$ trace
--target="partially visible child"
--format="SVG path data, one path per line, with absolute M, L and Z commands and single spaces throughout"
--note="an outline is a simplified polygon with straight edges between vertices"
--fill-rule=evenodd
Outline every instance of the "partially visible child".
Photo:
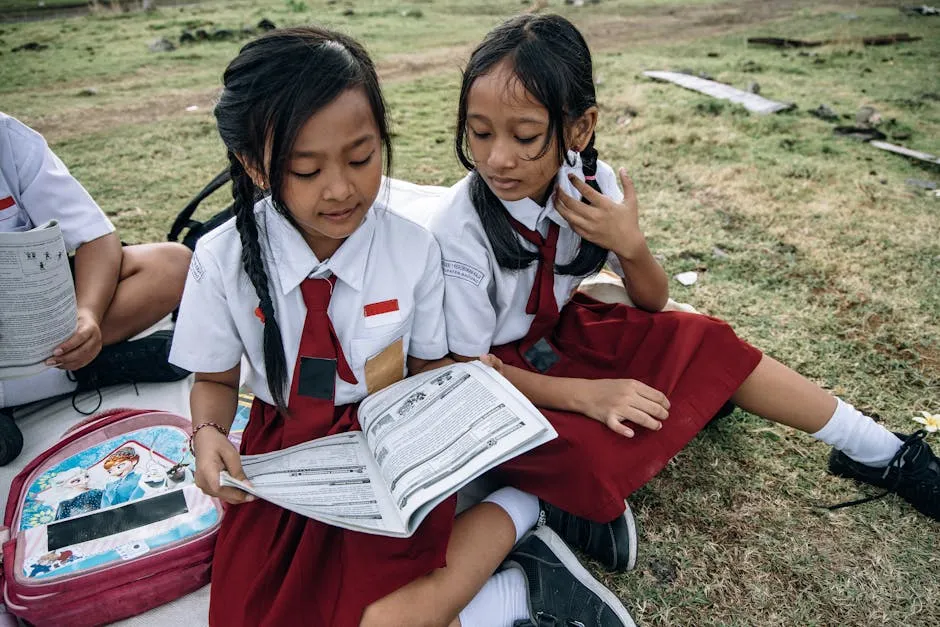
M 491 31 L 470 57 L 460 92 L 456 144 L 459 160 L 471 172 L 449 191 L 430 224 L 443 249 L 446 284 L 445 310 L 449 347 L 456 359 L 471 359 L 491 351 L 505 363 L 501 372 L 550 418 L 560 437 L 501 466 L 501 474 L 509 484 L 541 497 L 550 526 L 613 569 L 630 568 L 636 538 L 624 499 L 655 475 L 729 400 L 747 411 L 806 432 L 834 447 L 829 470 L 895 491 L 925 515 L 940 519 L 940 464 L 920 433 L 897 436 L 849 405 L 738 338 L 727 324 L 704 315 L 660 311 L 668 298 L 667 277 L 650 252 L 639 226 L 634 185 L 621 169 L 622 194 L 612 169 L 596 157 L 595 130 L 598 117 L 590 51 L 578 30 L 560 15 L 523 15 Z M 600 302 L 574 291 L 584 276 L 594 274 L 608 261 L 619 273 L 636 308 Z
M 357 404 L 368 394 L 406 376 L 446 363 L 447 347 L 443 313 L 444 285 L 439 247 L 428 230 L 388 210 L 379 198 L 383 168 L 392 159 L 385 107 L 373 64 L 360 44 L 340 34 L 316 28 L 274 31 L 246 45 L 227 68 L 215 118 L 231 164 L 235 218 L 199 239 L 180 309 L 171 361 L 197 373 L 191 397 L 197 486 L 229 503 L 215 547 L 209 617 L 210 624 L 222 626 L 303 624 L 342 627 L 385 625 L 444 625 L 470 627 L 529 625 L 633 625 L 621 603 L 583 569 L 558 536 L 545 527 L 521 539 L 539 517 L 536 498 L 506 487 L 454 519 L 455 497 L 432 511 L 411 538 L 399 539 L 353 532 L 324 524 L 218 484 L 221 469 L 243 479 L 239 453 L 225 436 L 235 414 L 243 358 L 255 400 L 240 444 L 242 454 L 270 452 L 331 434 L 358 429 Z M 373 303 L 398 314 L 368 320 Z M 519 541 L 500 573 L 492 575 Z
M 166 361 L 172 335 L 165 331 L 129 344 L 119 344 L 153 325 L 178 307 L 190 258 L 189 249 L 177 243 L 157 243 L 123 247 L 109 219 L 37 132 L 7 114 L 0 112 L 0 232 L 26 231 L 53 219 L 58 221 L 68 250 L 74 251 L 73 270 L 78 312 L 76 332 L 50 354 L 47 364 L 55 368 L 31 377 L 0 381 L 0 407 L 9 407 L 72 391 L 78 386 L 88 388 L 121 380 L 146 381 L 177 379 L 188 374 L 170 366 Z

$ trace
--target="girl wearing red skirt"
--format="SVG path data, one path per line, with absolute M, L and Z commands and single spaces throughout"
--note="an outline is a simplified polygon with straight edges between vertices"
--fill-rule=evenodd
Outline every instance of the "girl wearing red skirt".
M 635 537 L 624 499 L 652 478 L 729 401 L 754 414 L 804 431 L 832 446 L 831 471 L 895 490 L 929 517 L 940 518 L 940 466 L 920 433 L 899 437 L 793 371 L 738 338 L 728 325 L 709 316 L 660 311 L 668 299 L 667 277 L 650 252 L 638 224 L 636 196 L 631 181 L 621 169 L 622 194 L 611 167 L 597 159 L 594 131 L 598 117 L 590 52 L 578 29 L 559 15 L 523 15 L 496 27 L 475 50 L 464 73 L 459 103 L 456 144 L 459 159 L 471 173 L 447 192 L 431 226 L 444 252 L 445 304 L 449 349 L 458 360 L 491 352 L 505 362 L 501 372 L 547 415 L 561 437 L 501 466 L 503 480 L 542 499 L 550 526 L 613 569 L 631 568 Z M 607 263 L 620 275 L 636 308 L 599 302 L 575 291 L 582 278 L 597 272 Z
M 356 408 L 365 395 L 412 374 L 443 364 L 448 351 L 442 310 L 444 289 L 439 246 L 427 230 L 388 210 L 381 198 L 383 166 L 392 158 L 385 109 L 373 64 L 361 46 L 343 35 L 315 28 L 274 31 L 246 45 L 227 69 L 215 116 L 231 164 L 235 218 L 200 239 L 193 258 L 178 319 L 171 361 L 197 373 L 191 397 L 197 485 L 228 503 L 214 554 L 209 623 L 220 626 L 301 624 L 328 627 L 387 625 L 459 625 L 473 627 L 530 624 L 545 618 L 617 627 L 632 625 L 626 610 L 610 592 L 586 573 L 558 536 L 545 526 L 523 537 L 540 514 L 536 498 L 512 488 L 499 490 L 456 519 L 454 497 L 434 509 L 411 538 L 401 539 L 358 533 L 323 524 L 218 484 L 220 470 L 244 479 L 239 454 L 225 435 L 235 413 L 241 368 L 256 398 L 242 441 L 242 454 L 259 454 L 358 427 Z

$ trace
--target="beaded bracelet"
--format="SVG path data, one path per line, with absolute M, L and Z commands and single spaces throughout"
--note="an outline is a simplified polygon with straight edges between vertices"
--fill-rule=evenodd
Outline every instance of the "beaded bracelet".
M 196 426 L 193 430 L 189 440 L 189 446 L 191 454 L 195 457 L 194 444 L 194 439 L 196 434 L 205 427 L 211 427 L 217 430 L 223 435 L 227 437 L 229 432 L 226 428 L 214 422 L 205 422 Z

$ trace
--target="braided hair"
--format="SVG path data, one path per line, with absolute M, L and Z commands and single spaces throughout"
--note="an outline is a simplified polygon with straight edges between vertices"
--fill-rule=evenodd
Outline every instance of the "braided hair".
M 241 263 L 256 292 L 263 324 L 263 352 L 268 386 L 278 408 L 285 412 L 287 404 L 286 387 L 288 372 L 281 334 L 265 264 L 255 212 L 255 201 L 269 193 L 272 206 L 297 228 L 296 222 L 283 201 L 281 192 L 293 145 L 300 130 L 309 118 L 347 90 L 361 87 L 369 101 L 384 148 L 386 175 L 391 171 L 391 144 L 385 105 L 374 65 L 363 47 L 348 36 L 318 27 L 273 30 L 246 44 L 226 69 L 223 78 L 224 89 L 214 110 L 218 129 L 229 158 L 236 228 L 242 245 Z M 262 182 L 253 180 L 251 174 L 264 177 Z
M 591 54 L 585 40 L 573 24 L 561 16 L 527 14 L 515 17 L 492 30 L 474 51 L 464 72 L 459 99 L 457 129 L 455 144 L 458 159 L 472 174 L 470 182 L 470 197 L 500 267 L 515 271 L 527 267 L 538 258 L 538 253 L 525 247 L 512 227 L 506 211 L 499 200 L 476 170 L 469 151 L 467 128 L 468 94 L 475 80 L 489 72 L 504 59 L 509 59 L 519 83 L 549 112 L 549 125 L 544 146 L 535 159 L 545 156 L 554 138 L 556 143 L 558 164 L 575 165 L 567 156 L 565 131 L 567 123 L 577 119 L 596 103 Z M 577 276 L 587 276 L 601 270 L 607 258 L 608 250 L 582 238 L 576 256 L 567 264 L 556 264 L 556 273 Z M 580 154 L 586 182 L 600 193 L 600 188 L 595 179 L 598 155 L 594 145 L 594 133 Z

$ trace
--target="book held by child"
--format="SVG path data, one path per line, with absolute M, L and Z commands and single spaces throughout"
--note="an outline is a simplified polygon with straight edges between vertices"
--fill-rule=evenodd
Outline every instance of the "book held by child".
M 46 370 L 45 360 L 52 356 L 53 350 L 75 333 L 77 319 L 76 296 L 64 240 L 58 223 L 54 220 L 27 231 L 0 232 L 0 314 L 0 380 L 34 374 Z
M 538 410 L 495 370 L 476 361 L 455 364 L 407 378 L 366 398 L 360 405 L 358 417 L 362 430 L 336 434 L 266 454 L 242 456 L 242 465 L 249 482 L 238 481 L 222 471 L 221 484 L 238 488 L 284 508 L 331 525 L 368 533 L 409 538 L 427 514 L 437 505 L 468 482 L 504 461 L 557 437 L 555 431 Z

